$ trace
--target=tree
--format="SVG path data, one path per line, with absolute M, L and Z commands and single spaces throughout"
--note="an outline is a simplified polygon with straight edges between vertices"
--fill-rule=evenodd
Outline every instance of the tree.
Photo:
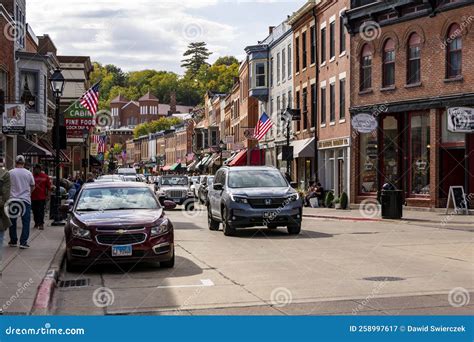
M 170 129 L 172 127 L 181 124 L 182 120 L 178 118 L 174 117 L 163 117 L 159 119 L 149 122 L 144 123 L 137 125 L 134 129 L 134 137 L 137 138 L 144 135 Z
M 208 50 L 205 42 L 193 42 L 188 45 L 188 50 L 184 52 L 183 57 L 186 57 L 182 61 L 181 67 L 186 68 L 186 75 L 193 77 L 197 74 L 202 65 L 208 65 L 207 61 L 209 57 L 212 53 Z
M 222 56 L 224 57 L 219 57 L 214 63 L 213 65 L 223 65 L 230 66 L 234 64 L 239 64 L 238 60 L 233 56 Z

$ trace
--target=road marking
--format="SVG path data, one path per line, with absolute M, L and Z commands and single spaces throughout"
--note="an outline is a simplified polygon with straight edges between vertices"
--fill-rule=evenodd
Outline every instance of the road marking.
M 179 285 L 161 286 L 157 286 L 158 290 L 160 288 L 187 288 L 206 287 L 211 287 L 215 285 L 212 280 L 208 279 L 202 279 L 200 280 L 201 284 L 197 285 Z

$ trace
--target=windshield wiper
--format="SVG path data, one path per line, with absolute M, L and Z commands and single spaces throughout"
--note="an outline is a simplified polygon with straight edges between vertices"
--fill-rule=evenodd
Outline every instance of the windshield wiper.
M 75 211 L 80 212 L 87 212 L 96 211 L 100 211 L 100 209 L 92 208 L 85 208 L 83 209 L 78 209 Z

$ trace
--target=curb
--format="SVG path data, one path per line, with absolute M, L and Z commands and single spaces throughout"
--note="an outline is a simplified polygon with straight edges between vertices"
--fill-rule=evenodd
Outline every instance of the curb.
M 33 315 L 48 315 L 51 309 L 52 300 L 56 287 L 59 274 L 65 255 L 65 238 L 63 238 L 61 243 L 58 248 L 51 262 L 48 270 L 45 276 L 38 287 L 37 291 L 30 314 Z
M 388 221 L 380 218 L 371 218 L 353 217 L 349 217 L 331 216 L 319 215 L 303 214 L 303 217 L 317 218 L 328 219 L 338 220 L 355 221 L 362 221 L 377 222 Z

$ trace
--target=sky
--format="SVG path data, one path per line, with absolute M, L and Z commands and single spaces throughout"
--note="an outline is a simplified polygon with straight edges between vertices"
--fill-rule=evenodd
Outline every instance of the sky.
M 265 38 L 268 33 L 268 26 L 276 26 L 301 7 L 307 0 L 260 0 L 256 1 L 242 0 L 182 0 L 178 1 L 140 0 L 27 0 L 26 18 L 36 35 L 48 34 L 53 40 L 60 55 L 84 55 L 103 64 L 114 64 L 126 71 L 152 69 L 172 71 L 182 74 L 180 62 L 188 44 L 193 41 L 206 41 L 211 52 L 210 63 L 221 56 L 232 55 L 242 60 L 245 54 L 244 50 L 245 46 L 252 45 Z

